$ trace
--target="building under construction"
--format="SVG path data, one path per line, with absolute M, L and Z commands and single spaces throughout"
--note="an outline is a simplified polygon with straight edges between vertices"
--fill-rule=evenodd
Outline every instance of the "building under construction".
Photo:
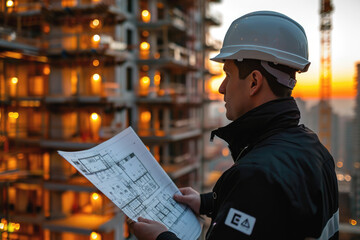
M 72 151 L 90 148 L 130 126 L 135 130 L 156 159 L 178 186 L 192 186 L 200 191 L 212 185 L 218 174 L 206 170 L 214 169 L 220 171 L 221 167 L 214 167 L 219 159 L 229 154 L 220 143 L 208 144 L 210 131 L 224 123 L 210 86 L 212 77 L 219 73 L 212 70 L 208 59 L 211 51 L 219 49 L 219 42 L 210 37 L 209 30 L 211 26 L 220 26 L 221 16 L 210 11 L 210 5 L 221 1 L 217 0 L 174 1 L 161 0 L 2 0 L 0 8 L 0 217 L 0 232 L 2 239 L 43 240 L 78 239 L 125 239 L 130 236 L 121 211 L 61 157 L 57 154 L 56 150 L 67 150 Z

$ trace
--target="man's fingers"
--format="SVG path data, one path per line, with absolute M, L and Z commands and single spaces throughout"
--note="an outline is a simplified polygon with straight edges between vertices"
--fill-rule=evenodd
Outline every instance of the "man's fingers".
M 179 189 L 180 191 L 183 195 L 188 195 L 186 194 L 192 193 L 192 189 L 189 187 L 184 187 L 186 188 L 181 188 Z
M 188 197 L 187 196 L 179 195 L 181 194 L 176 194 L 173 196 L 174 200 L 178 201 L 176 202 L 185 203 L 186 202 Z
M 147 223 L 151 223 L 152 221 L 152 220 L 141 217 L 139 217 L 138 220 L 138 222 Z
M 133 219 L 127 218 L 126 222 L 127 222 L 130 227 L 134 222 L 135 224 L 135 221 L 131 220 Z

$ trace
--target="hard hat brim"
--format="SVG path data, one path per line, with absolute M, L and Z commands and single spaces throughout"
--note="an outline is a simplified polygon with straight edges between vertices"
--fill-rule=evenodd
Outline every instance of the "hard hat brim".
M 229 59 L 242 61 L 244 59 L 255 59 L 262 60 L 275 63 L 276 64 L 282 64 L 288 66 L 297 70 L 301 72 L 305 72 L 308 70 L 310 63 L 307 59 L 276 49 L 265 47 L 260 46 L 244 45 L 237 45 L 239 46 L 223 47 L 220 53 L 214 57 L 210 59 L 210 60 L 222 63 L 226 60 Z

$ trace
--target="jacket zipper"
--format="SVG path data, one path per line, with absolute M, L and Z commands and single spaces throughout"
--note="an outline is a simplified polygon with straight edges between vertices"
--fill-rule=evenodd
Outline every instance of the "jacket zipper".
M 250 146 L 248 145 L 244 147 L 241 151 L 237 157 L 235 161 L 235 163 L 240 159 L 243 153 L 243 152 Z

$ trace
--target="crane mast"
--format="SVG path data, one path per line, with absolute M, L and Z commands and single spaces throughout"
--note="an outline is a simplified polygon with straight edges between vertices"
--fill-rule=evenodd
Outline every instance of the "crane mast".
M 320 78 L 320 94 L 319 117 L 319 135 L 322 142 L 329 151 L 331 150 L 331 125 L 332 111 L 330 103 L 331 95 L 331 84 L 332 80 L 331 63 L 331 41 L 332 19 L 333 6 L 330 0 L 321 0 L 320 13 L 320 21 L 321 43 L 321 55 Z

